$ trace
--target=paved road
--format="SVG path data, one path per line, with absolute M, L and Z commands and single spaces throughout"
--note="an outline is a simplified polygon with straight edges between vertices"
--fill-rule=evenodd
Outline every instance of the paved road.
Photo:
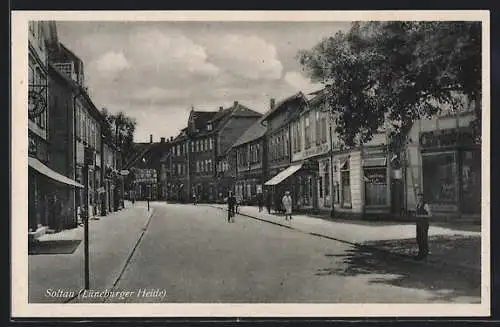
M 363 302 L 367 303 L 480 302 L 480 283 L 465 276 L 461 276 L 449 271 L 440 271 L 423 266 L 402 261 L 384 254 L 363 251 L 342 243 L 310 235 L 238 215 L 234 224 L 227 224 L 225 212 L 211 207 L 157 203 L 150 224 L 118 284 L 116 289 L 131 292 L 123 298 L 108 298 L 106 302 L 138 302 L 251 303 L 273 302 L 282 303 L 342 303 Z

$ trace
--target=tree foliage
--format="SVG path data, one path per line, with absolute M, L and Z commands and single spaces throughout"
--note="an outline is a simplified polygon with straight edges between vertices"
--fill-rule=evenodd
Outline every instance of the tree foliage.
M 137 124 L 136 119 L 128 116 L 121 111 L 115 114 L 111 114 L 106 108 L 102 108 L 101 113 L 105 118 L 110 125 L 111 130 L 111 134 L 114 141 L 120 149 L 124 158 L 128 157 L 128 156 L 132 151 L 133 142 L 134 138 L 135 128 Z
M 469 102 L 475 104 L 476 118 L 475 127 L 480 126 L 481 110 L 481 26 L 479 22 L 392 22 L 354 22 L 348 32 L 340 32 L 322 41 L 311 49 L 300 51 L 298 57 L 300 64 L 313 81 L 323 83 L 327 92 L 327 100 L 336 123 L 336 131 L 341 137 L 346 145 L 351 146 L 368 141 L 377 130 L 389 122 L 391 132 L 391 147 L 396 153 L 404 143 L 406 134 L 417 119 L 434 115 L 441 110 L 443 104 L 460 105 L 457 95 L 465 95 Z M 480 129 L 475 131 L 480 135 Z

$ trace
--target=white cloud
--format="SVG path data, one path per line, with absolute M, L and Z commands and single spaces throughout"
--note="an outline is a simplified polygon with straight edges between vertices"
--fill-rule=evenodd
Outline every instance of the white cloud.
M 295 91 L 299 91 L 308 92 L 317 90 L 321 88 L 321 84 L 317 83 L 313 83 L 307 78 L 299 72 L 295 71 L 291 71 L 293 72 L 287 72 L 284 77 L 284 79 Z
M 277 52 L 275 46 L 258 37 L 242 35 L 229 34 L 221 37 L 214 37 L 207 40 L 207 52 L 212 60 L 220 67 L 234 74 L 251 79 L 267 79 L 276 80 L 281 78 L 283 67 L 281 63 L 277 58 Z
M 130 64 L 125 56 L 123 52 L 117 52 L 111 51 L 106 53 L 100 57 L 95 61 L 96 68 L 103 74 L 116 74 L 121 72 L 129 68 L 130 68 Z
M 171 89 L 166 89 L 154 86 L 150 88 L 137 90 L 130 95 L 130 98 L 139 101 L 153 101 L 159 103 L 170 100 L 177 99 L 185 99 L 189 98 L 190 94 L 189 90 Z
M 185 74 L 196 74 L 208 76 L 214 76 L 219 72 L 219 68 L 213 64 L 207 61 L 207 55 L 203 47 L 195 43 L 180 32 L 176 31 L 161 31 L 157 29 L 139 29 L 130 35 L 128 53 L 137 69 L 164 74 L 168 73 Z

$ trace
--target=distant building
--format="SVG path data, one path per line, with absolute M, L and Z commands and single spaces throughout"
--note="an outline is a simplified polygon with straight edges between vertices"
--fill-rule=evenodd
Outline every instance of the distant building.
M 129 170 L 130 174 L 126 178 L 126 184 L 125 188 L 128 193 L 128 199 L 143 200 L 166 200 L 164 191 L 166 179 L 162 179 L 162 172 L 164 172 L 165 166 L 163 160 L 165 156 L 169 153 L 172 146 L 172 142 L 167 141 L 163 136 L 159 142 L 153 142 L 153 135 L 150 135 L 150 143 L 135 143 L 133 147 L 135 151 L 134 155 L 124 164 L 124 169 Z
M 267 130 L 260 118 L 244 132 L 245 133 L 237 140 L 233 146 L 236 159 L 236 181 L 235 192 L 237 197 L 242 199 L 244 203 L 251 204 L 256 204 L 256 195 L 263 192 L 263 185 L 267 180 L 268 173 L 267 170 L 267 144 L 265 136 Z

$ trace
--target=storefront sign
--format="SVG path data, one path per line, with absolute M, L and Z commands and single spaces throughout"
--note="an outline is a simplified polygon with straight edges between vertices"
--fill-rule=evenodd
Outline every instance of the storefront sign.
M 327 143 L 320 145 L 314 145 L 310 148 L 298 153 L 294 154 L 293 157 L 293 161 L 295 161 L 327 153 L 329 150 L 329 145 L 330 144 Z
M 460 145 L 469 145 L 474 143 L 473 139 L 474 140 L 472 132 L 469 128 L 463 128 L 459 129 L 447 129 L 438 131 L 424 132 L 420 134 L 420 145 L 422 148 L 445 147 L 455 146 Z
M 365 169 L 364 173 L 365 175 L 366 182 L 377 184 L 384 184 L 387 182 L 386 179 L 386 170 L 384 169 Z

